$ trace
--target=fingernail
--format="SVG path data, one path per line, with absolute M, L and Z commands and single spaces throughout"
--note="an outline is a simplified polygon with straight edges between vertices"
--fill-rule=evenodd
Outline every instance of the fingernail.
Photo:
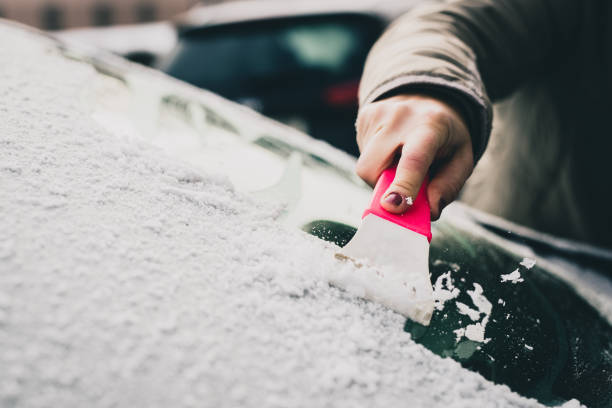
M 396 207 L 400 206 L 403 200 L 402 196 L 396 192 L 392 192 L 388 194 L 384 200 L 387 203 L 392 205 Z

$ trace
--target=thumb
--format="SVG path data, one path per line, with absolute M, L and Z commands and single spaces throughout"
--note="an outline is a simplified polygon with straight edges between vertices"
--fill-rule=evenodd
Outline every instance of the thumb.
M 426 134 L 411 138 L 412 142 L 403 146 L 400 158 L 397 165 L 396 174 L 393 181 L 381 198 L 381 206 L 386 210 L 392 213 L 399 214 L 405 212 L 412 204 L 417 195 L 421 185 L 431 165 L 436 153 L 436 148 L 435 137 Z

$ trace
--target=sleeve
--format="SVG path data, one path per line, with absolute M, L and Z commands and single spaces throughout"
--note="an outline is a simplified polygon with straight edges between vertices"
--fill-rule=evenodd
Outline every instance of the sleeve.
M 491 131 L 492 115 L 491 102 L 509 95 L 527 80 L 552 68 L 568 55 L 567 49 L 575 44 L 583 1 L 559 0 L 461 0 L 448 3 L 418 8 L 395 21 L 373 47 L 366 62 L 359 92 L 360 106 L 394 94 L 409 92 L 427 92 L 443 96 L 460 108 L 467 120 L 472 137 L 475 162 L 479 159 L 485 148 Z

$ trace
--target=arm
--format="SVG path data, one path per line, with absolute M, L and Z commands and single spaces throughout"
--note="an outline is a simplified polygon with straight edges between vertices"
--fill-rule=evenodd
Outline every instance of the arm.
M 396 186 L 391 186 L 403 196 L 414 195 L 431 164 L 435 164 L 428 192 L 433 217 L 439 215 L 438 203 L 448 203 L 454 199 L 470 173 L 473 165 L 483 152 L 491 129 L 492 111 L 490 99 L 497 100 L 510 94 L 527 80 L 545 72 L 561 62 L 576 40 L 580 15 L 585 9 L 584 2 L 567 0 L 464 0 L 423 8 L 398 19 L 374 46 L 368 58 L 360 88 L 360 111 L 357 122 L 358 138 L 362 154 L 358 163 L 358 172 L 368 183 L 375 179 L 401 149 Z M 412 95 L 432 96 L 441 103 L 431 112 L 405 108 L 406 100 L 398 100 L 396 95 Z M 415 112 L 430 118 L 436 115 L 443 120 L 434 120 L 436 127 L 415 119 Z M 444 179 L 451 172 L 444 169 L 450 164 L 456 169 L 463 168 L 461 175 L 453 180 Z M 403 102 L 403 114 L 392 113 Z M 414 137 L 414 123 L 419 123 L 420 132 Z M 470 137 L 465 140 L 462 125 L 466 127 Z M 375 138 L 387 143 L 369 143 Z M 471 157 L 465 152 L 467 144 L 471 150 Z M 382 132 L 374 133 L 382 126 L 387 129 Z M 389 211 L 401 212 L 404 207 Z M 462 162 L 456 164 L 458 154 Z

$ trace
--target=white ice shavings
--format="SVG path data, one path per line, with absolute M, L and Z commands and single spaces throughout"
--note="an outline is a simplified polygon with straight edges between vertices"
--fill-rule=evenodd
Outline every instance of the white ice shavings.
M 486 343 L 489 339 L 485 338 L 485 330 L 488 323 L 488 315 L 480 322 L 473 324 L 471 324 L 464 328 L 460 328 L 453 331 L 456 335 L 456 341 L 458 342 L 464 337 L 470 340 L 477 342 Z
M 480 312 L 477 310 L 472 309 L 468 306 L 463 303 L 456 301 L 456 305 L 458 309 L 459 313 L 469 316 L 472 321 L 478 321 L 480 318 Z
M 471 324 L 464 328 L 460 328 L 454 331 L 457 337 L 457 341 L 464 337 L 477 342 L 486 342 L 490 339 L 485 338 L 485 332 L 492 310 L 492 305 L 484 295 L 483 292 L 483 288 L 478 283 L 474 283 L 474 289 L 467 291 L 474 305 L 479 310 L 475 310 L 460 302 L 456 302 L 458 308 L 460 313 L 467 315 L 474 321 L 481 320 L 472 324 Z
M 488 322 L 488 317 L 485 317 L 482 322 L 477 323 L 473 324 L 467 326 L 465 330 L 465 337 L 473 341 L 483 343 L 487 343 L 490 339 L 485 338 L 485 332 L 486 326 Z
M 475 306 L 478 308 L 479 312 L 484 314 L 488 317 L 491 313 L 492 309 L 492 305 L 484 295 L 483 292 L 483 288 L 478 283 L 474 283 L 474 290 L 468 290 L 467 292 Z
M 443 310 L 447 301 L 458 298 L 460 290 L 454 286 L 453 279 L 451 275 L 453 272 L 457 272 L 461 269 L 457 263 L 451 263 L 438 259 L 433 262 L 433 266 L 445 265 L 450 268 L 447 272 L 439 276 L 433 286 L 434 306 L 436 310 L 441 311 Z
M 469 317 L 474 323 L 464 327 L 454 330 L 457 342 L 465 337 L 472 341 L 483 342 L 489 341 L 485 337 L 485 331 L 492 309 L 492 305 L 483 294 L 483 288 L 478 283 L 474 283 L 474 289 L 466 291 L 471 299 L 475 309 L 459 301 L 455 301 L 455 305 L 460 313 Z M 460 271 L 459 265 L 440 260 L 436 260 L 433 265 L 447 265 L 452 269 L 439 276 L 433 286 L 434 290 L 434 305 L 437 311 L 443 310 L 446 302 L 450 300 L 455 299 L 459 296 L 460 290 L 454 286 L 451 273 Z
M 523 258 L 523 259 L 520 263 L 520 265 L 524 266 L 525 268 L 529 269 L 533 268 L 536 264 L 536 260 L 535 259 L 527 258 Z
M 455 333 L 456 337 L 456 342 L 458 342 L 464 337 L 466 332 L 466 328 L 463 328 L 463 327 L 452 331 Z
M 524 281 L 518 269 L 517 269 L 512 272 L 508 274 L 503 275 L 499 276 L 501 277 L 501 282 L 510 282 L 513 284 L 519 283 Z
M 453 299 L 457 298 L 460 294 L 460 290 L 454 286 L 451 275 L 451 270 L 437 277 L 435 284 L 433 286 L 434 306 L 436 310 L 441 311 L 443 310 L 446 302 Z
M 0 30 L 2 78 L 0 89 L 0 185 L 0 211 L 0 406 L 125 407 L 292 407 L 315 406 L 337 407 L 410 405 L 427 407 L 476 406 L 541 407 L 535 400 L 526 399 L 467 370 L 451 359 L 442 359 L 414 342 L 403 330 L 404 318 L 377 304 L 363 301 L 326 284 L 320 276 L 335 268 L 356 269 L 333 258 L 334 250 L 299 231 L 288 231 L 273 222 L 272 211 L 235 192 L 230 185 L 207 173 L 193 179 L 191 169 L 146 145 L 135 146 L 99 126 L 88 114 L 94 111 L 88 91 L 99 75 L 91 66 L 61 57 L 52 42 L 2 23 Z M 150 81 L 163 81 L 163 76 L 141 71 Z M 180 83 L 169 84 L 178 95 L 183 91 Z
M 509 282 L 515 284 L 525 281 L 524 280 L 518 268 L 512 272 L 508 274 L 504 274 L 500 276 L 502 282 Z M 527 269 L 533 268 L 536 264 L 536 260 L 529 258 L 524 258 L 519 264 Z
M 484 295 L 482 287 L 478 284 L 474 283 L 475 290 L 471 291 L 467 291 L 468 295 L 471 297 L 472 301 L 480 313 L 484 315 L 481 321 L 467 326 L 465 335 L 468 339 L 479 342 L 485 342 L 489 340 L 485 338 L 485 332 L 492 310 L 492 305 Z

